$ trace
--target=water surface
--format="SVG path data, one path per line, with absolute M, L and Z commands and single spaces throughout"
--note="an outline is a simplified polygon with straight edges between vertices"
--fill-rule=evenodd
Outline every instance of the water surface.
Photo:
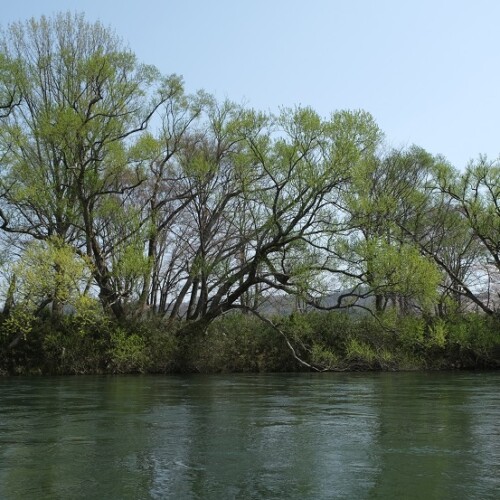
M 307 374 L 273 375 L 11 378 L 0 379 L 0 499 L 54 499 L 103 498 L 110 499 L 187 498 L 240 498 L 451 499 L 500 498 L 500 373 Z

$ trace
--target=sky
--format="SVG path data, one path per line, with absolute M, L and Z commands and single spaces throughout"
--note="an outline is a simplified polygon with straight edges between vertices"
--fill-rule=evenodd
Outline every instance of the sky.
M 182 74 L 188 92 L 201 89 L 263 111 L 277 112 L 280 108 L 299 105 L 310 106 L 325 118 L 338 109 L 363 109 L 371 113 L 385 134 L 388 146 L 400 148 L 415 144 L 434 154 L 441 154 L 457 168 L 462 169 L 481 154 L 495 160 L 500 154 L 500 2 L 492 0 L 142 0 L 3 0 L 0 23 L 4 27 L 11 22 L 68 11 L 84 12 L 89 22 L 98 20 L 121 36 L 142 62 L 154 64 L 165 74 Z

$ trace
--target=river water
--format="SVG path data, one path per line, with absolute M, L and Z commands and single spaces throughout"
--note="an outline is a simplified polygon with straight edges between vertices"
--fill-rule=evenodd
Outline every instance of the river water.
M 475 499 L 500 498 L 500 373 L 470 373 L 318 374 L 270 375 L 0 378 L 0 499 L 161 499 L 255 499 L 262 498 L 305 499 Z

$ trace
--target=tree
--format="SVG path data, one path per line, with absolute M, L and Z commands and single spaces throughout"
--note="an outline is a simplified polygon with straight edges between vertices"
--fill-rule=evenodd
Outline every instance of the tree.
M 137 205 L 141 207 L 142 215 L 147 231 L 146 239 L 148 267 L 143 276 L 142 290 L 139 297 L 138 311 L 143 312 L 149 308 L 165 310 L 168 296 L 170 296 L 177 282 L 178 271 L 175 265 L 179 253 L 171 236 L 177 221 L 195 194 L 186 181 L 186 176 L 180 164 L 180 159 L 190 145 L 189 135 L 192 124 L 197 119 L 210 98 L 201 92 L 195 96 L 185 96 L 181 80 L 176 77 L 168 80 L 168 92 L 159 112 L 161 123 L 158 134 L 145 134 L 134 148 L 134 159 L 145 169 L 147 179 L 137 191 Z M 166 266 L 162 265 L 166 259 Z
M 442 167 L 436 174 L 436 191 L 445 201 L 453 214 L 447 227 L 453 234 L 457 234 L 457 227 L 462 237 L 461 244 L 453 244 L 455 252 L 457 247 L 463 250 L 457 254 L 455 266 L 434 252 L 433 256 L 447 273 L 452 284 L 455 295 L 465 297 L 487 314 L 492 315 L 499 307 L 499 297 L 498 290 L 500 267 L 500 168 L 497 163 L 488 161 L 485 157 L 481 157 L 478 162 L 470 164 L 462 176 L 449 167 Z
M 365 299 L 373 298 L 375 310 L 380 313 L 389 304 L 396 306 L 404 313 L 412 307 L 428 306 L 436 296 L 440 275 L 430 259 L 421 253 L 412 240 L 407 238 L 400 226 L 412 224 L 420 227 L 419 216 L 427 206 L 428 196 L 424 187 L 430 171 L 436 160 L 422 149 L 414 146 L 406 150 L 393 150 L 386 153 L 378 151 L 367 157 L 356 165 L 349 188 L 343 194 L 343 208 L 346 212 L 345 223 L 345 238 L 339 239 L 333 253 L 346 267 L 344 284 L 354 290 L 345 296 L 354 301 L 357 297 Z M 424 227 L 425 232 L 429 232 L 429 227 Z
M 245 216 L 244 190 L 260 176 L 257 170 L 252 171 L 252 163 L 245 149 L 244 127 L 261 127 L 260 121 L 266 119 L 227 101 L 220 104 L 209 98 L 206 102 L 204 117 L 199 128 L 188 134 L 178 160 L 183 176 L 181 183 L 183 193 L 191 193 L 185 206 L 183 217 L 178 222 L 174 230 L 182 244 L 184 251 L 178 255 L 186 261 L 183 267 L 184 282 L 173 302 L 169 313 L 171 318 L 177 316 L 183 302 L 187 297 L 188 305 L 185 317 L 190 320 L 200 319 L 207 314 L 214 291 L 224 281 L 233 263 L 240 260 L 246 244 L 241 218 Z
M 311 285 L 325 270 L 318 263 L 322 256 L 317 246 L 328 226 L 332 230 L 340 191 L 345 187 L 354 165 L 377 140 L 379 132 L 370 116 L 361 112 L 337 112 L 327 121 L 308 108 L 285 110 L 276 118 L 250 111 L 246 112 L 223 106 L 212 115 L 211 134 L 197 143 L 193 154 L 186 158 L 186 168 L 190 169 L 188 178 L 196 195 L 186 209 L 194 226 L 186 232 L 190 242 L 190 253 L 184 285 L 172 312 L 177 313 L 185 295 L 190 297 L 187 314 L 196 329 L 203 329 L 210 321 L 232 309 L 249 309 L 248 293 L 285 293 L 310 298 Z
M 84 293 L 91 276 L 91 269 L 85 259 L 75 253 L 74 249 L 54 237 L 44 241 L 34 241 L 28 245 L 22 256 L 14 265 L 14 273 L 16 281 L 15 303 L 36 314 L 52 302 L 56 301 L 62 305 L 71 306 L 74 310 L 78 305 L 78 301 Z
M 20 99 L 18 91 L 18 79 L 19 65 L 17 61 L 10 61 L 2 54 L 0 54 L 0 118 L 4 118 L 8 116 L 16 106 L 20 105 Z
M 10 25 L 0 44 L 2 88 L 11 87 L 11 101 L 19 100 L 4 119 L 0 134 L 0 154 L 3 158 L 0 182 L 3 193 L 0 212 L 3 230 L 43 240 L 55 237 L 66 244 L 72 245 L 92 261 L 94 277 L 104 305 L 111 307 L 117 317 L 123 316 L 120 293 L 115 288 L 107 252 L 103 247 L 100 231 L 103 221 L 98 212 L 106 203 L 102 200 L 113 195 L 120 197 L 145 180 L 140 172 L 129 165 L 127 151 L 131 140 L 141 132 L 164 99 L 158 72 L 154 67 L 139 64 L 134 56 L 115 35 L 98 23 L 91 24 L 81 15 L 68 14 Z

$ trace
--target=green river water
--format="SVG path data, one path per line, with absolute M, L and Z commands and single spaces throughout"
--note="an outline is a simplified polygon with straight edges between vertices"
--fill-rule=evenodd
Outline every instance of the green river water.
M 474 499 L 500 499 L 500 372 L 464 372 L 458 373 L 402 373 L 182 376 L 155 376 L 0 378 L 0 500 L 8 499 L 246 499 Z

